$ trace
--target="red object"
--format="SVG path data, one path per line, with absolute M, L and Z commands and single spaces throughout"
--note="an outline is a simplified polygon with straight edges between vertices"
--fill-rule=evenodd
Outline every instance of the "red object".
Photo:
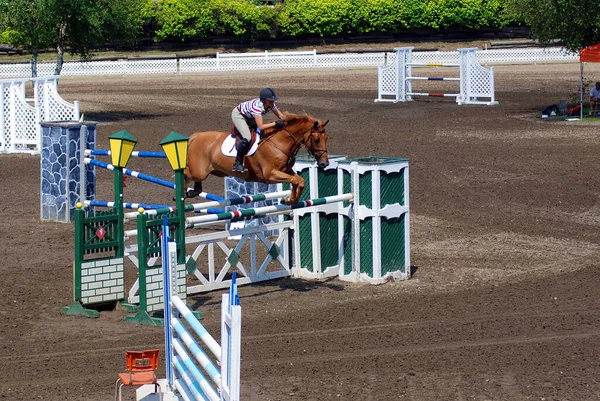
M 159 357 L 159 350 L 146 350 L 144 351 L 126 351 L 126 372 L 119 373 L 119 378 L 116 383 L 115 394 L 115 400 L 121 401 L 121 389 L 123 385 L 130 386 L 139 386 L 149 384 L 155 384 L 155 391 L 158 395 L 161 401 L 162 395 L 159 386 L 157 377 L 155 372 L 158 367 Z M 119 381 L 122 384 L 119 386 Z
M 101 240 L 103 239 L 106 234 L 106 231 L 103 226 L 99 226 L 95 233 L 97 237 Z
M 580 51 L 580 62 L 600 62 L 600 44 L 596 44 L 585 48 Z

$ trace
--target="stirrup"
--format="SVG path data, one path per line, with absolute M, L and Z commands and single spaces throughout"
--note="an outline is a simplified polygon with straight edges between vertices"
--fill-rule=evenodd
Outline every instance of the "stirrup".
M 245 173 L 248 171 L 243 165 L 236 160 L 233 164 L 232 169 L 232 171 L 238 172 Z

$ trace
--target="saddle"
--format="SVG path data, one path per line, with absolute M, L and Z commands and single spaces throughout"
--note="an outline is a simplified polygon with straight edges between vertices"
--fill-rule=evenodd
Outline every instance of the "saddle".
M 231 134 L 231 135 L 235 140 L 235 145 L 236 149 L 243 138 L 240 133 L 234 125 L 232 125 Z M 257 139 L 257 132 L 255 128 L 251 127 L 250 131 L 251 135 L 251 138 L 249 147 L 252 148 Z
M 228 156 L 235 157 L 237 153 L 237 148 L 242 138 L 241 134 L 232 126 L 231 134 L 226 136 L 221 146 L 221 150 L 224 156 Z M 250 147 L 248 152 L 246 156 L 250 156 L 255 153 L 258 147 L 258 143 L 260 142 L 260 133 L 255 130 L 256 129 L 251 129 L 251 136 Z

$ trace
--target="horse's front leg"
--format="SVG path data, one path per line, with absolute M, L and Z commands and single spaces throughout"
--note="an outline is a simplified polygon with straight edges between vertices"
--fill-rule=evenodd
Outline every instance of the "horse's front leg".
M 186 190 L 186 194 L 185 194 L 187 198 L 193 198 L 197 197 L 201 192 L 202 194 L 202 181 L 198 180 L 198 181 L 194 180 L 190 177 L 188 172 L 186 168 L 184 175 L 184 183 Z M 189 182 L 194 182 L 194 186 L 193 189 L 189 186 Z
M 298 202 L 305 186 L 305 180 L 300 176 L 296 174 L 292 175 L 286 173 L 281 171 L 275 171 L 274 169 L 268 177 L 267 181 L 271 183 L 282 183 L 287 182 L 291 184 L 291 192 L 289 196 L 285 196 L 282 200 L 282 203 L 288 205 L 294 204 Z

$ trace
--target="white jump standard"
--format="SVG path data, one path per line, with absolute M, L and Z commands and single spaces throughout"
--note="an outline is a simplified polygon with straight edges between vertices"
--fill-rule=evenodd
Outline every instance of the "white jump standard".
M 395 63 L 390 66 L 378 66 L 378 97 L 374 102 L 403 102 L 412 101 L 414 96 L 454 97 L 459 105 L 468 104 L 479 104 L 492 105 L 497 104 L 494 95 L 494 83 L 493 68 L 485 68 L 478 64 L 476 53 L 476 48 L 465 48 L 457 49 L 460 63 L 412 63 L 412 47 L 403 47 L 395 49 Z M 413 92 L 412 83 L 415 80 L 444 81 L 459 81 L 459 93 L 435 93 Z M 459 77 L 416 77 L 412 75 L 412 67 L 452 67 L 459 68 Z M 486 98 L 485 101 L 479 98 Z

